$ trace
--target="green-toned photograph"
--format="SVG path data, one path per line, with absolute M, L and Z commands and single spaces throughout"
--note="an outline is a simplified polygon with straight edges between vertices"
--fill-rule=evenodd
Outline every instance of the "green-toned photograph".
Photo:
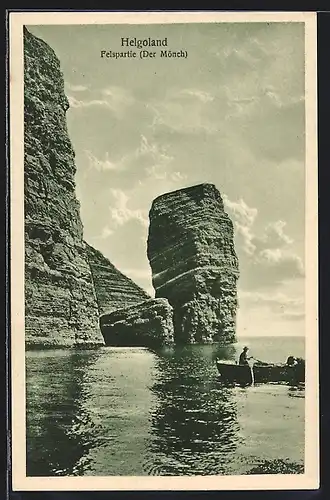
M 26 477 L 126 476 L 209 476 L 304 475 L 306 471 L 305 380 L 309 363 L 307 343 L 306 250 L 307 184 L 306 27 L 304 21 L 252 21 L 125 23 L 22 23 L 24 90 L 24 312 L 26 415 Z M 308 330 L 312 340 L 317 345 L 317 332 Z M 312 175 L 317 178 L 317 165 L 311 166 Z

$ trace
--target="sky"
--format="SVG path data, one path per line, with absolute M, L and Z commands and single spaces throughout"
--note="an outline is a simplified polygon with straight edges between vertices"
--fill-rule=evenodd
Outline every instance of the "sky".
M 76 155 L 76 183 L 86 241 L 102 252 L 115 265 L 152 295 L 151 273 L 146 253 L 148 214 L 153 199 L 162 193 L 204 182 L 214 183 L 223 197 L 226 211 L 234 222 L 236 251 L 239 257 L 240 275 L 238 282 L 238 305 L 237 336 L 272 335 L 304 335 L 305 147 L 304 56 L 304 25 L 300 23 L 195 23 L 170 25 L 80 25 L 28 26 L 29 30 L 51 46 L 60 60 L 70 107 L 67 113 L 68 130 Z M 139 59 L 139 49 L 129 47 L 137 52 L 138 58 L 113 59 L 100 56 L 102 50 L 123 51 L 121 37 L 152 38 L 167 38 L 167 50 L 188 52 L 187 58 L 161 58 L 159 47 L 155 58 Z

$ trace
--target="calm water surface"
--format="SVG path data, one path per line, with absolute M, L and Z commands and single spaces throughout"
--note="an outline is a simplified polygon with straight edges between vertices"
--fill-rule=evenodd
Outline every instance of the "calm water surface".
M 140 348 L 102 348 L 94 351 L 60 350 L 27 352 L 27 472 L 28 476 L 98 475 L 192 475 L 257 473 L 261 471 L 275 472 L 268 467 L 282 467 L 281 472 L 303 472 L 304 450 L 304 391 L 283 385 L 269 384 L 245 388 L 226 388 L 220 384 L 214 360 L 217 355 L 224 359 L 236 358 L 243 345 L 239 344 L 225 349 L 215 345 L 168 348 L 155 352 Z M 304 339 L 287 337 L 249 339 L 251 353 L 257 358 L 275 362 L 284 362 L 289 354 L 304 357 Z

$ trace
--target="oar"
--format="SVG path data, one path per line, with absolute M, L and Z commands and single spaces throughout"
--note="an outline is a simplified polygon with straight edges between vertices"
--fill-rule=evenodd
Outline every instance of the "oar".
M 251 358 L 257 362 L 261 363 L 265 363 L 265 362 L 260 360 L 253 357 Z
M 254 386 L 254 376 L 253 367 L 250 367 L 251 371 L 251 374 L 252 384 L 250 385 Z
M 253 365 L 249 365 L 251 376 L 251 386 L 254 386 L 254 376 Z

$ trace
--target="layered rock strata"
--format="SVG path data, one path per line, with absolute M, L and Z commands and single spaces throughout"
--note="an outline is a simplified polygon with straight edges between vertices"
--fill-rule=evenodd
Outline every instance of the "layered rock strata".
M 66 112 L 69 106 L 68 101 L 64 93 L 64 83 L 59 61 L 54 52 L 48 45 L 24 29 L 24 122 L 25 234 L 25 321 L 26 343 L 28 347 L 39 346 L 45 347 L 83 345 L 99 345 L 104 343 L 99 327 L 99 315 L 92 277 L 83 236 L 83 229 L 80 217 L 80 208 L 76 197 L 74 176 L 76 170 L 73 150 L 68 134 L 66 122 Z
M 118 270 L 103 254 L 86 243 L 87 255 L 92 274 L 93 281 L 100 315 L 111 312 L 140 303 L 151 298 L 149 294 Z
M 148 256 L 152 272 L 152 279 L 157 297 L 163 297 L 168 299 L 174 310 L 174 322 L 175 340 L 179 343 L 199 343 L 216 342 L 229 343 L 235 341 L 237 298 L 238 260 L 235 252 L 233 238 L 233 224 L 225 211 L 221 195 L 213 184 L 201 184 L 162 195 L 154 200 L 149 214 L 150 222 L 148 240 Z
M 173 334 L 173 323 L 172 319 L 173 311 L 171 307 L 166 299 L 151 299 L 139 304 L 101 316 L 100 323 L 106 345 L 119 346 L 137 346 L 154 347 L 154 348 L 173 343 L 174 339 Z
M 106 258 L 83 240 L 83 228 L 80 216 L 80 208 L 75 192 L 75 157 L 66 126 L 66 114 L 69 104 L 64 92 L 64 83 L 59 61 L 54 52 L 48 45 L 24 29 L 24 112 L 25 154 L 24 158 L 25 188 L 25 330 L 27 347 L 48 347 L 91 346 L 105 344 L 100 330 L 99 316 L 150 299 L 149 295 L 130 279 L 124 275 Z M 160 321 L 162 333 L 166 331 L 166 320 Z

